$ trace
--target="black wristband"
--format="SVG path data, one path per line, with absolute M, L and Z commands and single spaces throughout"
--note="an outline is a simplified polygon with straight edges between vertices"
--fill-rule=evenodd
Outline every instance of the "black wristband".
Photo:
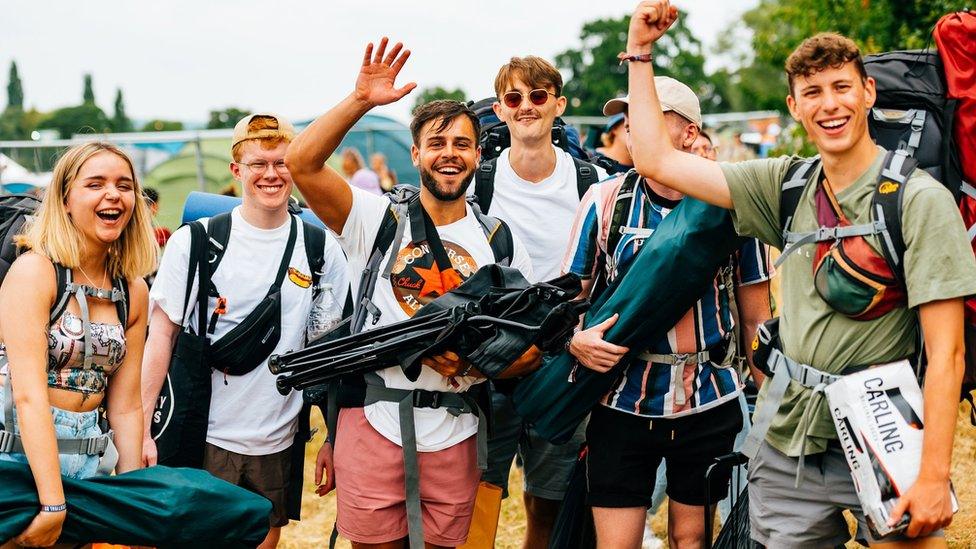
M 66 503 L 62 503 L 58 505 L 40 505 L 40 511 L 50 513 L 58 513 L 66 511 L 67 507 Z

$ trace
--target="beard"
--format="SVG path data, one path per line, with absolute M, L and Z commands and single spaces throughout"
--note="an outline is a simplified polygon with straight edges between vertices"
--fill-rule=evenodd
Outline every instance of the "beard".
M 422 185 L 438 200 L 444 202 L 448 202 L 456 200 L 465 196 L 467 190 L 475 174 L 475 170 L 471 170 L 463 179 L 456 189 L 452 189 L 438 183 L 433 172 L 429 171 L 420 166 L 419 171 Z

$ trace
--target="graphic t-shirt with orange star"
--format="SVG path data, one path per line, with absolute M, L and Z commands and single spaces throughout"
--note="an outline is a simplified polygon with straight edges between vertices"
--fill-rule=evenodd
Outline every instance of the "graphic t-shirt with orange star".
M 397 253 L 389 280 L 378 279 L 371 299 L 381 312 L 380 320 L 374 326 L 368 318 L 364 330 L 408 319 L 425 304 L 442 295 L 475 272 L 481 266 L 494 263 L 494 257 L 483 230 L 469 207 L 465 217 L 453 223 L 436 228 L 454 270 L 440 270 L 427 243 L 413 244 L 409 221 L 405 221 L 404 234 L 400 242 L 392 245 L 382 263 L 385 267 L 391 253 Z M 390 202 L 386 197 L 377 196 L 353 187 L 353 206 L 338 240 L 347 256 L 353 295 L 357 295 L 360 277 Z M 444 409 L 414 408 L 418 451 L 429 452 L 448 448 L 476 434 L 478 418 L 472 414 L 452 415 Z M 416 382 L 409 382 L 398 365 L 377 372 L 388 387 L 404 389 L 420 389 L 449 392 L 461 392 L 484 379 L 469 377 L 454 378 L 456 384 L 425 365 Z M 379 402 L 365 407 L 367 421 L 384 437 L 397 444 L 401 444 L 397 403 Z M 516 235 L 511 266 L 523 272 L 527 279 L 532 279 L 530 258 Z

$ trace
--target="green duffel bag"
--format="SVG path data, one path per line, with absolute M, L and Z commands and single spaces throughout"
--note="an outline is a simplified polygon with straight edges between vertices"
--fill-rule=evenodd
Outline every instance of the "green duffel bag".
M 743 243 L 743 239 L 737 236 L 728 210 L 686 197 L 661 223 L 645 242 L 625 274 L 602 292 L 585 317 L 584 327 L 595 326 L 618 312 L 620 317 L 604 336 L 608 342 L 631 348 L 631 352 L 609 372 L 602 374 L 579 366 L 569 353 L 563 352 L 550 359 L 538 370 L 520 382 L 512 395 L 516 412 L 543 437 L 558 445 L 569 440 L 581 422 L 618 379 L 622 366 L 646 348 L 649 342 L 661 337 L 702 297 L 720 269 Z
M 216 478 L 202 470 L 157 466 L 113 476 L 96 477 L 84 480 L 62 478 L 68 510 L 59 542 L 81 543 L 96 542 L 164 548 L 252 548 L 260 544 L 268 532 L 271 503 L 261 496 Z M 0 544 L 22 533 L 38 512 L 39 502 L 32 474 L 28 465 L 0 460 Z

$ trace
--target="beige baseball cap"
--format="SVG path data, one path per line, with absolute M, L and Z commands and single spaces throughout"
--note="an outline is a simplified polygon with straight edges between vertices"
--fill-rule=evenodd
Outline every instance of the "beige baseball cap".
M 268 112 L 258 112 L 247 116 L 240 120 L 235 126 L 233 135 L 232 148 L 245 140 L 281 137 L 289 141 L 293 140 L 296 134 L 294 127 L 290 122 L 276 114 Z M 258 130 L 247 131 L 250 123 L 255 117 L 264 117 L 274 119 L 277 123 L 278 128 L 265 128 Z
M 686 85 L 671 77 L 655 76 L 654 81 L 658 97 L 664 112 L 671 111 L 678 113 L 701 128 L 702 122 L 700 103 L 694 92 Z M 607 117 L 626 111 L 629 105 L 629 96 L 611 99 L 604 105 L 603 112 Z

